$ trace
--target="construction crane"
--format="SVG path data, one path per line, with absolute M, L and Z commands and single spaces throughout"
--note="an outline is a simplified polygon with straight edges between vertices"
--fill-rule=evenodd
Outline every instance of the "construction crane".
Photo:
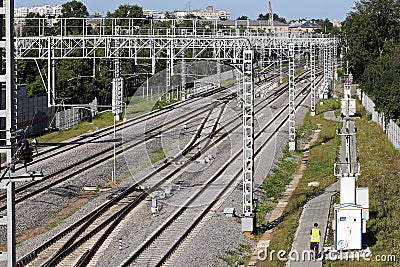
M 271 28 L 272 29 L 274 25 L 273 24 L 273 15 L 271 2 L 272 1 L 268 0 L 268 7 L 269 21 L 269 25 Z

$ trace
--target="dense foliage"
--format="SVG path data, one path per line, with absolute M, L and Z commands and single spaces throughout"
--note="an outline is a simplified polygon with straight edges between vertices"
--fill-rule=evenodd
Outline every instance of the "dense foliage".
M 278 14 L 274 13 L 273 14 L 273 19 L 274 21 L 278 21 L 286 24 L 287 22 L 285 18 L 279 16 Z M 259 20 L 269 20 L 269 15 L 268 13 L 264 14 L 260 13 L 258 18 L 256 19 Z
M 400 72 L 399 57 L 400 25 L 398 22 L 400 19 L 400 1 L 396 0 L 362 0 L 357 2 L 354 9 L 348 16 L 343 24 L 343 36 L 346 40 L 349 49 L 346 55 L 350 62 L 351 71 L 355 79 L 362 84 L 364 90 L 376 100 L 376 108 L 393 118 L 399 118 L 400 114 Z
M 111 100 L 111 83 L 113 76 L 113 60 L 73 59 L 75 60 L 58 60 L 55 62 L 56 66 L 56 97 L 66 99 L 67 103 L 90 103 L 96 96 L 101 104 L 109 104 Z M 81 2 L 73 0 L 62 5 L 62 18 L 69 18 L 49 26 L 47 20 L 42 16 L 32 13 L 28 14 L 25 24 L 21 33 L 22 36 L 39 36 L 39 23 L 47 23 L 40 29 L 47 34 L 56 34 L 60 31 L 61 27 L 71 35 L 81 35 L 84 30 L 89 31 L 95 29 L 89 28 L 84 29 L 81 19 L 79 20 L 72 18 L 80 18 L 88 17 L 89 14 L 85 5 Z M 47 61 L 19 60 L 17 65 L 18 71 L 18 83 L 26 83 L 28 96 L 38 96 L 46 94 L 44 83 L 46 78 L 44 77 L 47 72 Z M 121 5 L 116 11 L 107 13 L 107 18 L 110 18 L 110 25 L 113 18 L 143 18 L 143 13 L 142 8 L 136 5 Z M 144 71 L 134 64 L 133 60 L 121 60 L 121 67 L 122 73 L 126 78 L 126 88 L 133 88 L 138 85 L 138 79 L 133 79 L 129 75 Z M 128 20 L 119 22 L 129 24 Z M 38 18 L 44 19 L 39 22 Z

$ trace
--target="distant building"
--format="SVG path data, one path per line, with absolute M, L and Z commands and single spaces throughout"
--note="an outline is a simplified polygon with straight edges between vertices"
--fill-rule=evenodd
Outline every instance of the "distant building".
M 49 25 L 52 25 L 58 21 L 57 18 L 58 17 L 62 15 L 62 5 L 51 6 L 49 5 L 43 5 L 45 6 L 37 7 L 23 7 L 15 8 L 14 10 L 14 14 L 16 26 L 17 30 L 21 30 L 23 26 L 25 21 L 25 17 L 30 13 L 40 14 L 38 15 L 43 16 L 44 16 L 49 19 L 48 20 Z
M 94 15 L 90 15 L 89 18 L 89 20 L 87 20 L 86 25 L 91 26 L 92 29 L 95 29 L 99 27 L 101 23 L 101 19 L 102 17 L 99 12 L 98 14 L 97 11 Z
M 27 7 L 19 7 L 21 8 L 14 9 L 14 17 L 25 17 L 27 16 L 29 12 L 29 8 Z
M 175 11 L 171 14 L 176 18 L 179 19 L 183 19 L 190 15 L 191 13 L 187 11 Z
M 224 10 L 214 10 L 213 6 L 208 6 L 205 10 L 181 11 L 165 12 L 157 15 L 157 17 L 163 19 L 165 18 L 167 13 L 177 19 L 183 19 L 189 17 L 187 16 L 192 16 L 197 17 L 204 20 L 227 20 L 230 18 L 230 14 L 228 11 Z
M 203 19 L 210 20 L 227 20 L 230 18 L 230 14 L 228 11 L 224 10 L 214 10 L 213 6 L 209 6 L 204 10 L 194 10 L 191 12 L 190 13 L 194 15 Z
M 42 16 L 51 17 L 58 17 L 62 15 L 62 5 L 51 6 L 49 5 L 43 5 L 45 6 L 37 7 L 23 7 L 15 8 L 14 11 L 14 16 L 17 18 L 21 18 L 25 17 L 30 13 L 36 13 Z
M 239 27 L 259 30 L 263 30 L 267 31 L 270 30 L 275 33 L 287 33 L 289 28 L 289 25 L 281 22 L 279 21 L 274 21 L 272 29 L 271 28 L 269 24 L 269 21 L 265 20 L 227 20 L 225 21 L 219 21 L 218 24 L 226 27 L 233 28 L 241 28 Z
M 147 18 L 156 18 L 157 16 L 157 12 L 154 10 L 149 10 L 143 9 L 143 15 Z
M 340 28 L 341 26 L 341 22 L 338 20 L 333 20 L 332 24 L 333 22 L 333 27 L 337 27 Z
M 322 26 L 321 26 L 318 24 L 308 21 L 299 21 L 301 22 L 297 22 L 289 24 L 289 28 L 291 31 L 292 32 L 300 32 L 311 33 L 317 30 L 322 30 Z

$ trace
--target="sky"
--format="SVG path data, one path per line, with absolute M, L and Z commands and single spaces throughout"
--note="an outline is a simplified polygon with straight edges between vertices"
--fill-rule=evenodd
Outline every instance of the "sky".
M 141 6 L 145 9 L 151 9 L 159 12 L 164 11 L 185 10 L 190 6 L 190 10 L 197 9 L 204 9 L 211 4 L 216 9 L 221 9 L 228 10 L 231 14 L 231 19 L 235 19 L 240 16 L 245 15 L 252 19 L 256 19 L 260 13 L 264 14 L 268 12 L 268 0 L 133 0 L 85 0 L 83 1 L 87 7 L 90 14 L 97 12 L 105 15 L 107 11 L 113 11 L 117 9 L 119 5 L 124 4 L 137 5 Z M 271 0 L 273 12 L 288 20 L 307 19 L 323 19 L 327 18 L 331 20 L 337 19 L 342 22 L 354 6 L 354 0 Z M 54 5 L 69 2 L 68 0 L 14 0 L 15 7 L 26 6 L 30 7 L 35 6 L 41 6 L 45 4 Z

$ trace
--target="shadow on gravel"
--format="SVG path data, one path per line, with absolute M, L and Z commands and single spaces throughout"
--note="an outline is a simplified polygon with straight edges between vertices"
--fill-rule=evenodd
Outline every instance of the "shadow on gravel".
M 81 187 L 77 186 L 69 185 L 67 186 L 49 190 L 51 194 L 62 197 L 66 197 L 70 198 L 75 197 L 80 194 L 79 193 L 81 189 Z

